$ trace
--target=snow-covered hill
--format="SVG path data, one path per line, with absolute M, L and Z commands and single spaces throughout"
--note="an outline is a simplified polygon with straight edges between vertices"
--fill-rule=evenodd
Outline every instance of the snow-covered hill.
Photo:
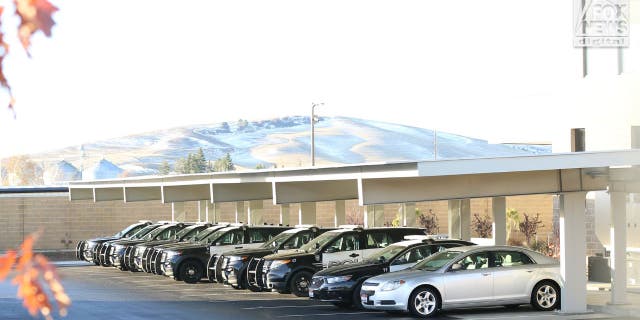
M 253 169 L 260 163 L 265 167 L 289 167 L 308 166 L 310 162 L 310 132 L 309 117 L 294 116 L 283 118 L 249 122 L 243 120 L 175 128 L 95 142 L 30 156 L 41 163 L 57 162 L 63 159 L 71 163 L 77 168 L 91 168 L 91 177 L 103 177 L 95 168 L 106 167 L 104 160 L 108 160 L 112 165 L 108 166 L 110 174 L 138 175 L 154 173 L 165 159 L 171 166 L 179 159 L 202 148 L 207 159 L 215 160 L 229 153 L 237 167 Z M 433 130 L 376 121 L 342 117 L 321 117 L 315 127 L 316 165 L 345 164 L 386 161 L 410 161 L 434 159 Z M 444 132 L 437 132 L 438 159 L 537 154 L 551 152 L 551 146 L 514 144 L 505 145 L 490 144 L 486 141 Z M 124 171 L 115 170 L 116 166 Z

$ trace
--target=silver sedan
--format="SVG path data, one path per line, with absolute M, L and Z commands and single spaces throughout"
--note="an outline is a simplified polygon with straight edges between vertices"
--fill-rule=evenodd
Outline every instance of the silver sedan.
M 560 289 L 562 285 L 558 261 L 533 251 L 519 247 L 505 246 L 470 246 L 453 248 L 430 256 L 408 270 L 390 273 L 370 278 L 363 285 L 360 293 L 362 304 L 366 309 L 383 310 L 391 312 L 408 311 L 417 316 L 424 317 L 431 317 L 441 309 L 468 307 L 503 305 L 509 307 L 530 303 L 538 310 L 552 310 L 560 307 Z

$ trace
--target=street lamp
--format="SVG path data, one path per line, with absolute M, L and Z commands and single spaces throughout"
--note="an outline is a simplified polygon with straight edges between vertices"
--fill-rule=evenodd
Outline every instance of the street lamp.
M 315 136 L 314 130 L 315 126 L 315 108 L 319 106 L 323 106 L 325 104 L 323 103 L 312 103 L 311 114 L 310 122 L 311 128 L 311 166 L 315 166 Z

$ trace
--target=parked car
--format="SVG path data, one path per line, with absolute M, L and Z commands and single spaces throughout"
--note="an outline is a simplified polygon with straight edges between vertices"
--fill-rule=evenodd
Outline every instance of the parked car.
M 401 241 L 408 235 L 425 235 L 425 229 L 419 228 L 395 227 L 374 228 L 366 229 L 360 227 L 348 226 L 324 233 L 293 252 L 268 255 L 258 261 L 253 270 L 255 277 L 248 279 L 249 285 L 268 290 L 275 290 L 281 293 L 292 293 L 299 297 L 308 296 L 308 286 L 314 273 L 328 267 L 362 261 L 374 253 L 386 247 L 390 244 Z
M 129 270 L 130 267 L 133 263 L 133 256 L 132 252 L 133 246 L 141 243 L 158 240 L 165 240 L 170 238 L 185 227 L 188 225 L 184 223 L 164 222 L 158 224 L 155 228 L 143 236 L 135 239 L 125 239 L 109 242 L 109 247 L 107 253 L 107 258 L 112 266 L 123 271 Z
M 385 273 L 403 270 L 414 265 L 423 259 L 433 254 L 453 247 L 475 245 L 469 241 L 446 239 L 436 239 L 430 236 L 408 236 L 407 238 L 413 239 L 392 244 L 370 256 L 362 262 L 331 267 L 318 272 L 313 276 L 309 289 L 309 297 L 316 300 L 328 301 L 339 307 L 348 307 L 352 305 L 358 309 L 362 308 L 360 296 L 360 288 L 366 279 Z
M 229 223 L 218 223 L 203 230 L 195 237 L 185 241 L 181 241 L 176 243 L 172 243 L 154 246 L 151 253 L 147 254 L 152 258 L 149 260 L 147 260 L 148 268 L 146 271 L 155 274 L 160 275 L 164 275 L 162 268 L 163 261 L 161 261 L 163 254 L 165 250 L 170 250 L 174 247 L 181 247 L 185 245 L 198 244 L 204 239 L 216 231 L 229 226 Z
M 189 283 L 196 283 L 206 276 L 206 267 L 210 258 L 234 249 L 251 248 L 259 247 L 263 242 L 267 241 L 276 235 L 290 228 L 291 227 L 269 226 L 253 226 L 237 225 L 223 228 L 214 232 L 197 243 L 191 244 L 174 245 L 168 248 L 164 249 L 161 258 L 161 263 L 162 273 L 166 276 Z
M 102 237 L 79 241 L 76 247 L 76 257 L 78 260 L 92 262 L 98 266 L 100 263 L 98 257 L 99 253 L 98 249 L 100 244 L 110 241 L 130 237 L 143 228 L 151 223 L 151 221 L 140 221 L 130 225 L 113 235 L 108 237 Z
M 210 259 L 207 267 L 209 280 L 228 284 L 237 289 L 245 289 L 248 287 L 247 276 L 247 269 L 250 264 L 255 262 L 254 258 L 261 258 L 269 254 L 280 252 L 284 252 L 297 249 L 324 232 L 334 229 L 321 228 L 314 226 L 307 226 L 297 225 L 294 229 L 286 230 L 274 237 L 257 248 L 251 248 L 234 250 L 227 252 L 222 255 L 218 255 L 216 259 Z M 249 289 L 258 290 L 259 288 L 253 287 Z
M 198 236 L 200 232 L 214 225 L 210 223 L 197 223 L 195 224 L 186 226 L 186 227 L 178 232 L 172 237 L 168 239 L 164 239 L 146 242 L 133 246 L 132 250 L 133 254 L 133 265 L 129 266 L 130 271 L 143 271 L 150 272 L 151 261 L 154 247 L 161 245 L 177 243 L 183 241 L 188 241 Z
M 168 222 L 160 221 L 158 222 L 149 224 L 141 229 L 130 237 L 124 238 L 117 240 L 113 240 L 105 242 L 99 245 L 96 250 L 98 252 L 97 256 L 98 262 L 99 260 L 100 265 L 107 267 L 112 266 L 111 261 L 109 258 L 109 254 L 110 244 L 116 241 L 125 240 L 130 240 L 139 239 L 143 237 L 150 232 L 160 226 Z
M 519 247 L 505 246 L 468 246 L 454 248 L 432 255 L 407 270 L 380 275 L 366 280 L 360 290 L 361 301 L 365 309 L 392 311 L 408 311 L 419 317 L 432 317 L 440 310 L 464 307 L 470 307 L 503 305 L 508 307 L 531 303 L 538 310 L 552 310 L 560 307 L 560 291 L 562 286 L 558 261 L 533 251 Z

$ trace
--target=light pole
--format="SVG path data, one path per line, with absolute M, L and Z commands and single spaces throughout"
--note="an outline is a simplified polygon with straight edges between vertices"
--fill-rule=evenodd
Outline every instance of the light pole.
M 311 128 L 311 166 L 315 166 L 315 136 L 315 107 L 321 106 L 325 104 L 323 103 L 312 103 L 311 114 L 310 122 Z

